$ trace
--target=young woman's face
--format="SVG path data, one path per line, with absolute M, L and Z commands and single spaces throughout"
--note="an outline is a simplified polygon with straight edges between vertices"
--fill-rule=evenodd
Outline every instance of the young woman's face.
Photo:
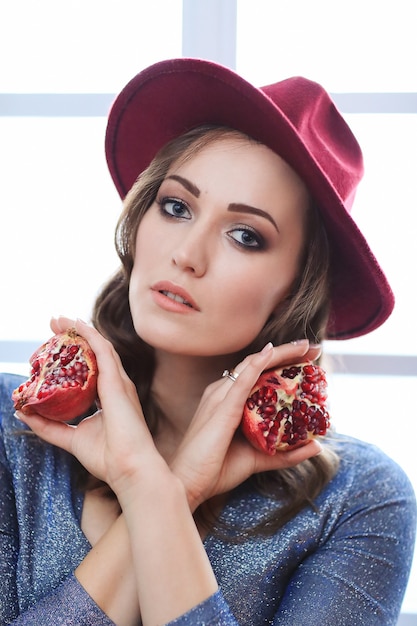
M 177 161 L 170 169 L 158 192 L 156 199 L 143 218 L 138 229 L 133 271 L 131 276 L 129 298 L 134 325 L 138 335 L 155 348 L 185 355 L 210 356 L 239 352 L 251 343 L 288 293 L 298 272 L 305 237 L 304 224 L 309 200 L 305 186 L 289 166 L 267 147 L 234 137 L 226 137 L 209 144 L 186 162 Z

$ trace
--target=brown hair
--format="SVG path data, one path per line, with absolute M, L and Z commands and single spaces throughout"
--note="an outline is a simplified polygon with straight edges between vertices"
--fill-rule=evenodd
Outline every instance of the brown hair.
M 150 165 L 140 176 L 125 199 L 123 210 L 118 222 L 115 235 L 115 244 L 122 266 L 103 288 L 96 301 L 93 313 L 93 323 L 100 332 L 110 340 L 119 354 L 127 373 L 136 385 L 148 424 L 152 432 L 156 432 L 159 411 L 151 392 L 151 385 L 154 372 L 154 362 L 153 349 L 140 339 L 135 332 L 130 312 L 128 296 L 129 282 L 134 259 L 137 230 L 143 216 L 155 199 L 159 188 L 173 162 L 185 161 L 211 142 L 226 136 L 242 138 L 242 134 L 229 128 L 205 126 L 193 130 L 167 144 L 156 156 Z M 257 339 L 248 348 L 248 352 L 260 349 L 270 340 L 276 345 L 304 337 L 313 342 L 320 342 L 324 337 L 329 307 L 329 256 L 327 238 L 318 211 L 312 204 L 308 211 L 307 236 L 300 272 L 290 293 L 280 307 L 279 312 L 270 318 Z M 314 499 L 336 471 L 337 463 L 335 455 L 326 447 L 322 454 L 291 469 L 254 476 L 251 480 L 259 491 L 287 502 L 274 519 L 265 520 L 253 532 L 272 532 Z M 248 137 L 244 138 L 248 141 L 255 141 Z

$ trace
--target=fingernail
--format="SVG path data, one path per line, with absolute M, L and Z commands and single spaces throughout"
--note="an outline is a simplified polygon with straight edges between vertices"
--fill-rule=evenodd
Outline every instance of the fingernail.
M 19 411 L 15 411 L 17 412 L 14 412 L 14 416 L 18 421 L 22 421 L 21 417 L 21 413 Z
M 296 346 L 297 345 L 301 345 L 309 343 L 308 339 L 304 338 L 305 339 L 297 339 L 290 342 L 291 344 Z
M 273 347 L 273 346 L 272 342 L 268 342 L 264 347 L 260 353 L 261 354 L 265 354 L 269 352 Z

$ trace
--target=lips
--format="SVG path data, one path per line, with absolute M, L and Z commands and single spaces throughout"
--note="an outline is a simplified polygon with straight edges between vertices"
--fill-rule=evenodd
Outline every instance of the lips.
M 166 290 L 159 290 L 159 292 L 171 299 L 177 302 L 179 302 L 188 306 L 191 308 L 193 308 L 190 302 L 189 302 L 181 296 L 177 294 L 170 292 Z
M 198 311 L 200 310 L 198 306 L 191 296 L 184 288 L 169 281 L 161 281 L 152 286 L 151 290 L 159 293 L 176 303 Z

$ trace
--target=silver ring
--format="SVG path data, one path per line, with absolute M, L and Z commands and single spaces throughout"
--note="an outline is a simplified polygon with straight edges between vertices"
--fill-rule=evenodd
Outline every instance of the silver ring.
M 228 378 L 234 382 L 236 381 L 239 375 L 240 374 L 234 371 L 235 370 L 230 371 L 226 369 L 226 370 L 223 371 L 222 376 L 223 378 L 227 377 Z

